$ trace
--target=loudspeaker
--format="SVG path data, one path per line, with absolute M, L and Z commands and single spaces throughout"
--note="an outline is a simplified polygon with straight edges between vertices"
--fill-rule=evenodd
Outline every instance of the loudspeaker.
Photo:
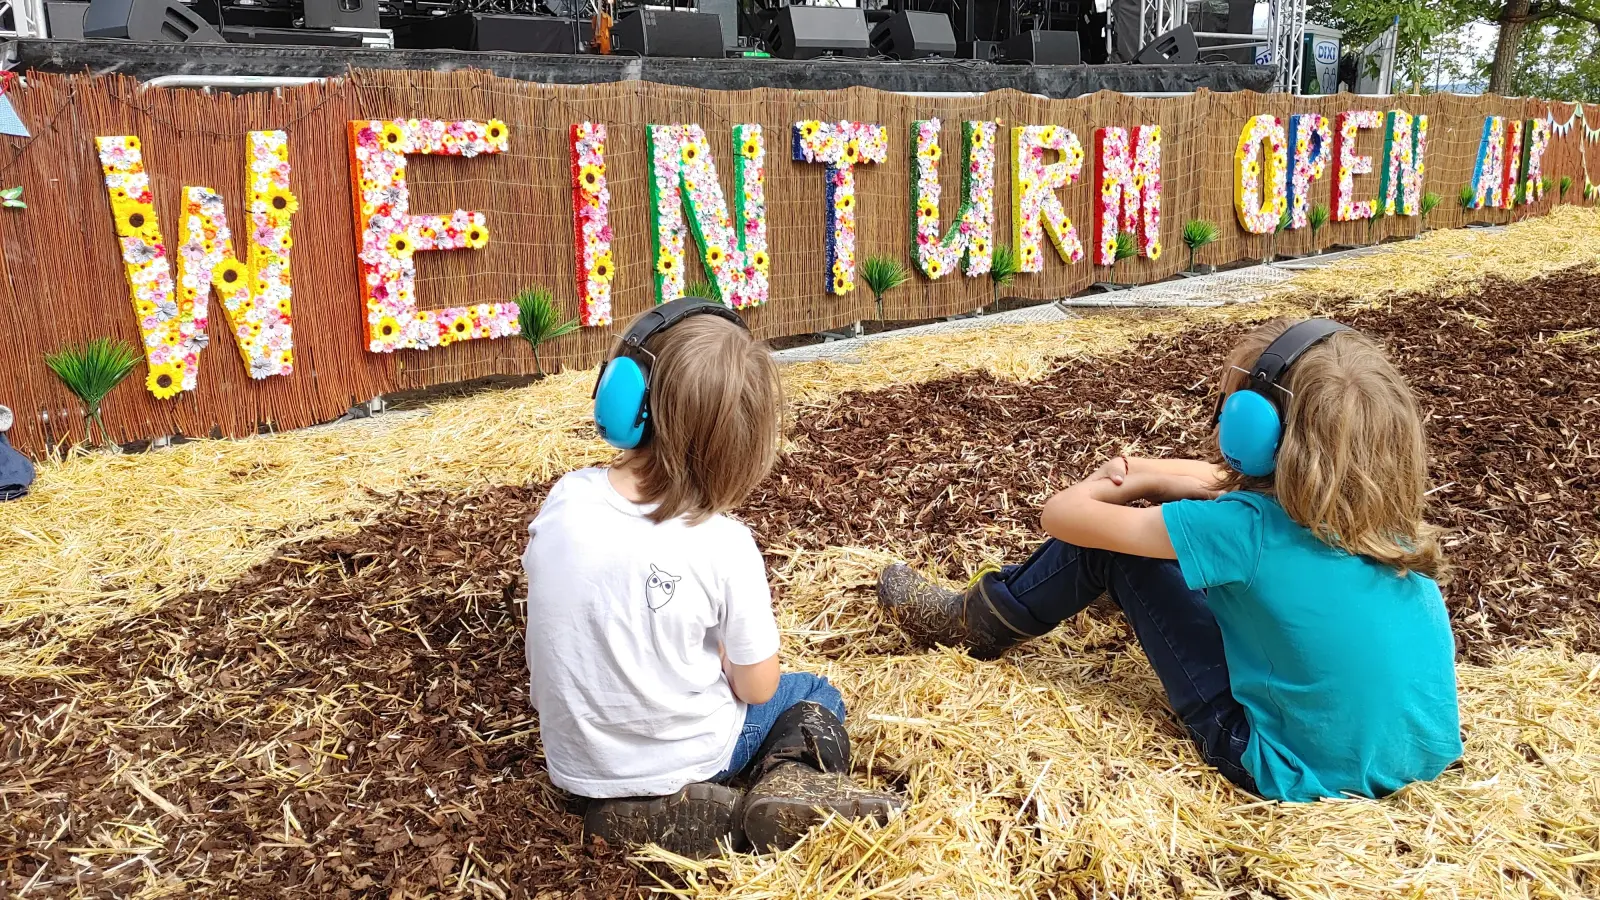
M 380 27 L 378 1 L 374 0 L 303 0 L 304 27 L 310 29 L 354 28 L 364 29 L 376 29 Z
M 775 55 L 789 59 L 810 59 L 829 54 L 841 56 L 866 57 L 872 50 L 864 11 L 860 9 L 804 6 L 789 6 L 778 10 L 775 39 L 771 42 Z
M 224 25 L 221 32 L 228 43 L 246 45 L 291 46 L 318 46 L 348 48 L 360 48 L 364 45 L 362 35 L 354 32 L 339 32 L 327 30 Z
M 49 37 L 53 40 L 84 40 L 84 20 L 89 4 L 85 2 L 73 2 L 73 0 L 50 0 L 44 4 Z
M 592 39 L 592 22 L 580 20 L 575 28 L 573 19 L 556 17 L 467 13 L 436 18 L 395 33 L 396 47 L 403 49 L 452 49 L 487 52 L 570 54 L 578 52 Z
M 1039 65 L 1080 65 L 1081 61 L 1079 38 L 1076 32 L 1045 30 L 1034 30 L 1015 35 L 1005 42 L 1001 62 L 1024 62 Z
M 175 0 L 92 0 L 83 20 L 83 31 L 86 38 L 127 39 L 142 42 L 224 42 L 222 35 L 202 18 Z
M 998 61 L 1001 57 L 1002 45 L 997 41 L 978 40 L 976 41 L 964 41 L 959 44 L 957 56 L 962 59 L 968 59 L 992 62 Z
M 954 58 L 957 48 L 954 31 L 948 16 L 943 13 L 900 11 L 876 26 L 871 33 L 871 43 L 874 50 L 883 55 L 902 60 L 936 57 Z
M 626 13 L 614 24 L 612 36 L 614 50 L 656 57 L 724 58 L 725 54 L 721 18 L 715 14 L 673 10 L 647 9 Z
M 720 20 L 724 50 L 732 50 L 738 46 L 738 32 L 739 28 L 738 15 L 738 0 L 697 0 L 696 11 L 706 14 L 715 14 Z
M 1157 37 L 1142 49 L 1134 60 L 1136 64 L 1152 65 L 1165 64 L 1196 64 L 1199 58 L 1199 46 L 1192 27 L 1188 25 L 1183 25 Z

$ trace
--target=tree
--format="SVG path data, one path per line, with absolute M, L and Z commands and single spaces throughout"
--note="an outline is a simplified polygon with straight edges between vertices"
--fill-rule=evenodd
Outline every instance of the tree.
M 1495 14 L 1491 18 L 1500 25 L 1490 73 L 1488 91 L 1505 94 L 1514 92 L 1519 59 L 1530 59 L 1528 55 L 1519 55 L 1528 26 L 1535 26 L 1537 35 L 1543 33 L 1542 25 L 1571 26 L 1581 23 L 1600 30 L 1600 2 L 1593 0 L 1506 0 L 1502 3 L 1492 2 L 1487 5 Z
M 1546 24 L 1525 30 L 1509 90 L 1516 95 L 1589 101 L 1600 100 L 1600 34 L 1586 23 L 1567 21 Z

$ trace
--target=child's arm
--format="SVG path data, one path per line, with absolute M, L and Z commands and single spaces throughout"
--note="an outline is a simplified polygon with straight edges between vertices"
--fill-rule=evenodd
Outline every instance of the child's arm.
M 723 660 L 723 669 L 736 698 L 750 706 L 768 702 L 776 693 L 781 673 L 778 654 L 753 665 L 739 665 L 729 662 L 724 653 Z
M 1216 493 L 1204 482 L 1188 474 L 1164 474 L 1142 471 L 1136 466 L 1119 480 L 1099 473 L 1053 496 L 1045 505 L 1042 518 L 1043 529 L 1052 537 L 1082 547 L 1107 550 L 1152 558 L 1175 559 L 1176 554 L 1168 534 L 1162 512 L 1158 507 L 1132 508 L 1127 505 L 1141 498 L 1154 504 L 1183 499 L 1212 499 Z
M 1227 475 L 1227 471 L 1202 460 L 1184 459 L 1165 459 L 1119 456 L 1105 462 L 1093 477 L 1108 477 L 1118 485 L 1128 474 L 1148 474 L 1185 476 L 1207 484 L 1219 484 Z

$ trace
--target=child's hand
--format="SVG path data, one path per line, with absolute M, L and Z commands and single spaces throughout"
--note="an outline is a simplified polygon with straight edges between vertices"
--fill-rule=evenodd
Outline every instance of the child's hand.
M 1099 467 L 1087 480 L 1094 480 L 1103 479 L 1111 481 L 1114 485 L 1121 486 L 1126 478 L 1130 473 L 1130 463 L 1126 456 L 1119 455 L 1108 460 Z

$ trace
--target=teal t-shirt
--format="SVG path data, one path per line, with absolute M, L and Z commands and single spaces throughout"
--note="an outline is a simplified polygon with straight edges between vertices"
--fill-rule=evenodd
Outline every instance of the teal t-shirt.
M 1272 496 L 1237 491 L 1210 501 L 1181 501 L 1162 505 L 1163 517 L 1183 575 L 1190 589 L 1203 590 L 1220 627 L 1233 696 L 1243 706 L 1252 731 L 1242 762 L 1266 798 L 1300 802 L 1345 795 L 1382 797 L 1412 782 L 1431 780 L 1462 755 L 1452 633 L 1439 589 L 1433 580 L 1414 572 L 1402 577 L 1392 568 L 1327 545 L 1289 517 Z

